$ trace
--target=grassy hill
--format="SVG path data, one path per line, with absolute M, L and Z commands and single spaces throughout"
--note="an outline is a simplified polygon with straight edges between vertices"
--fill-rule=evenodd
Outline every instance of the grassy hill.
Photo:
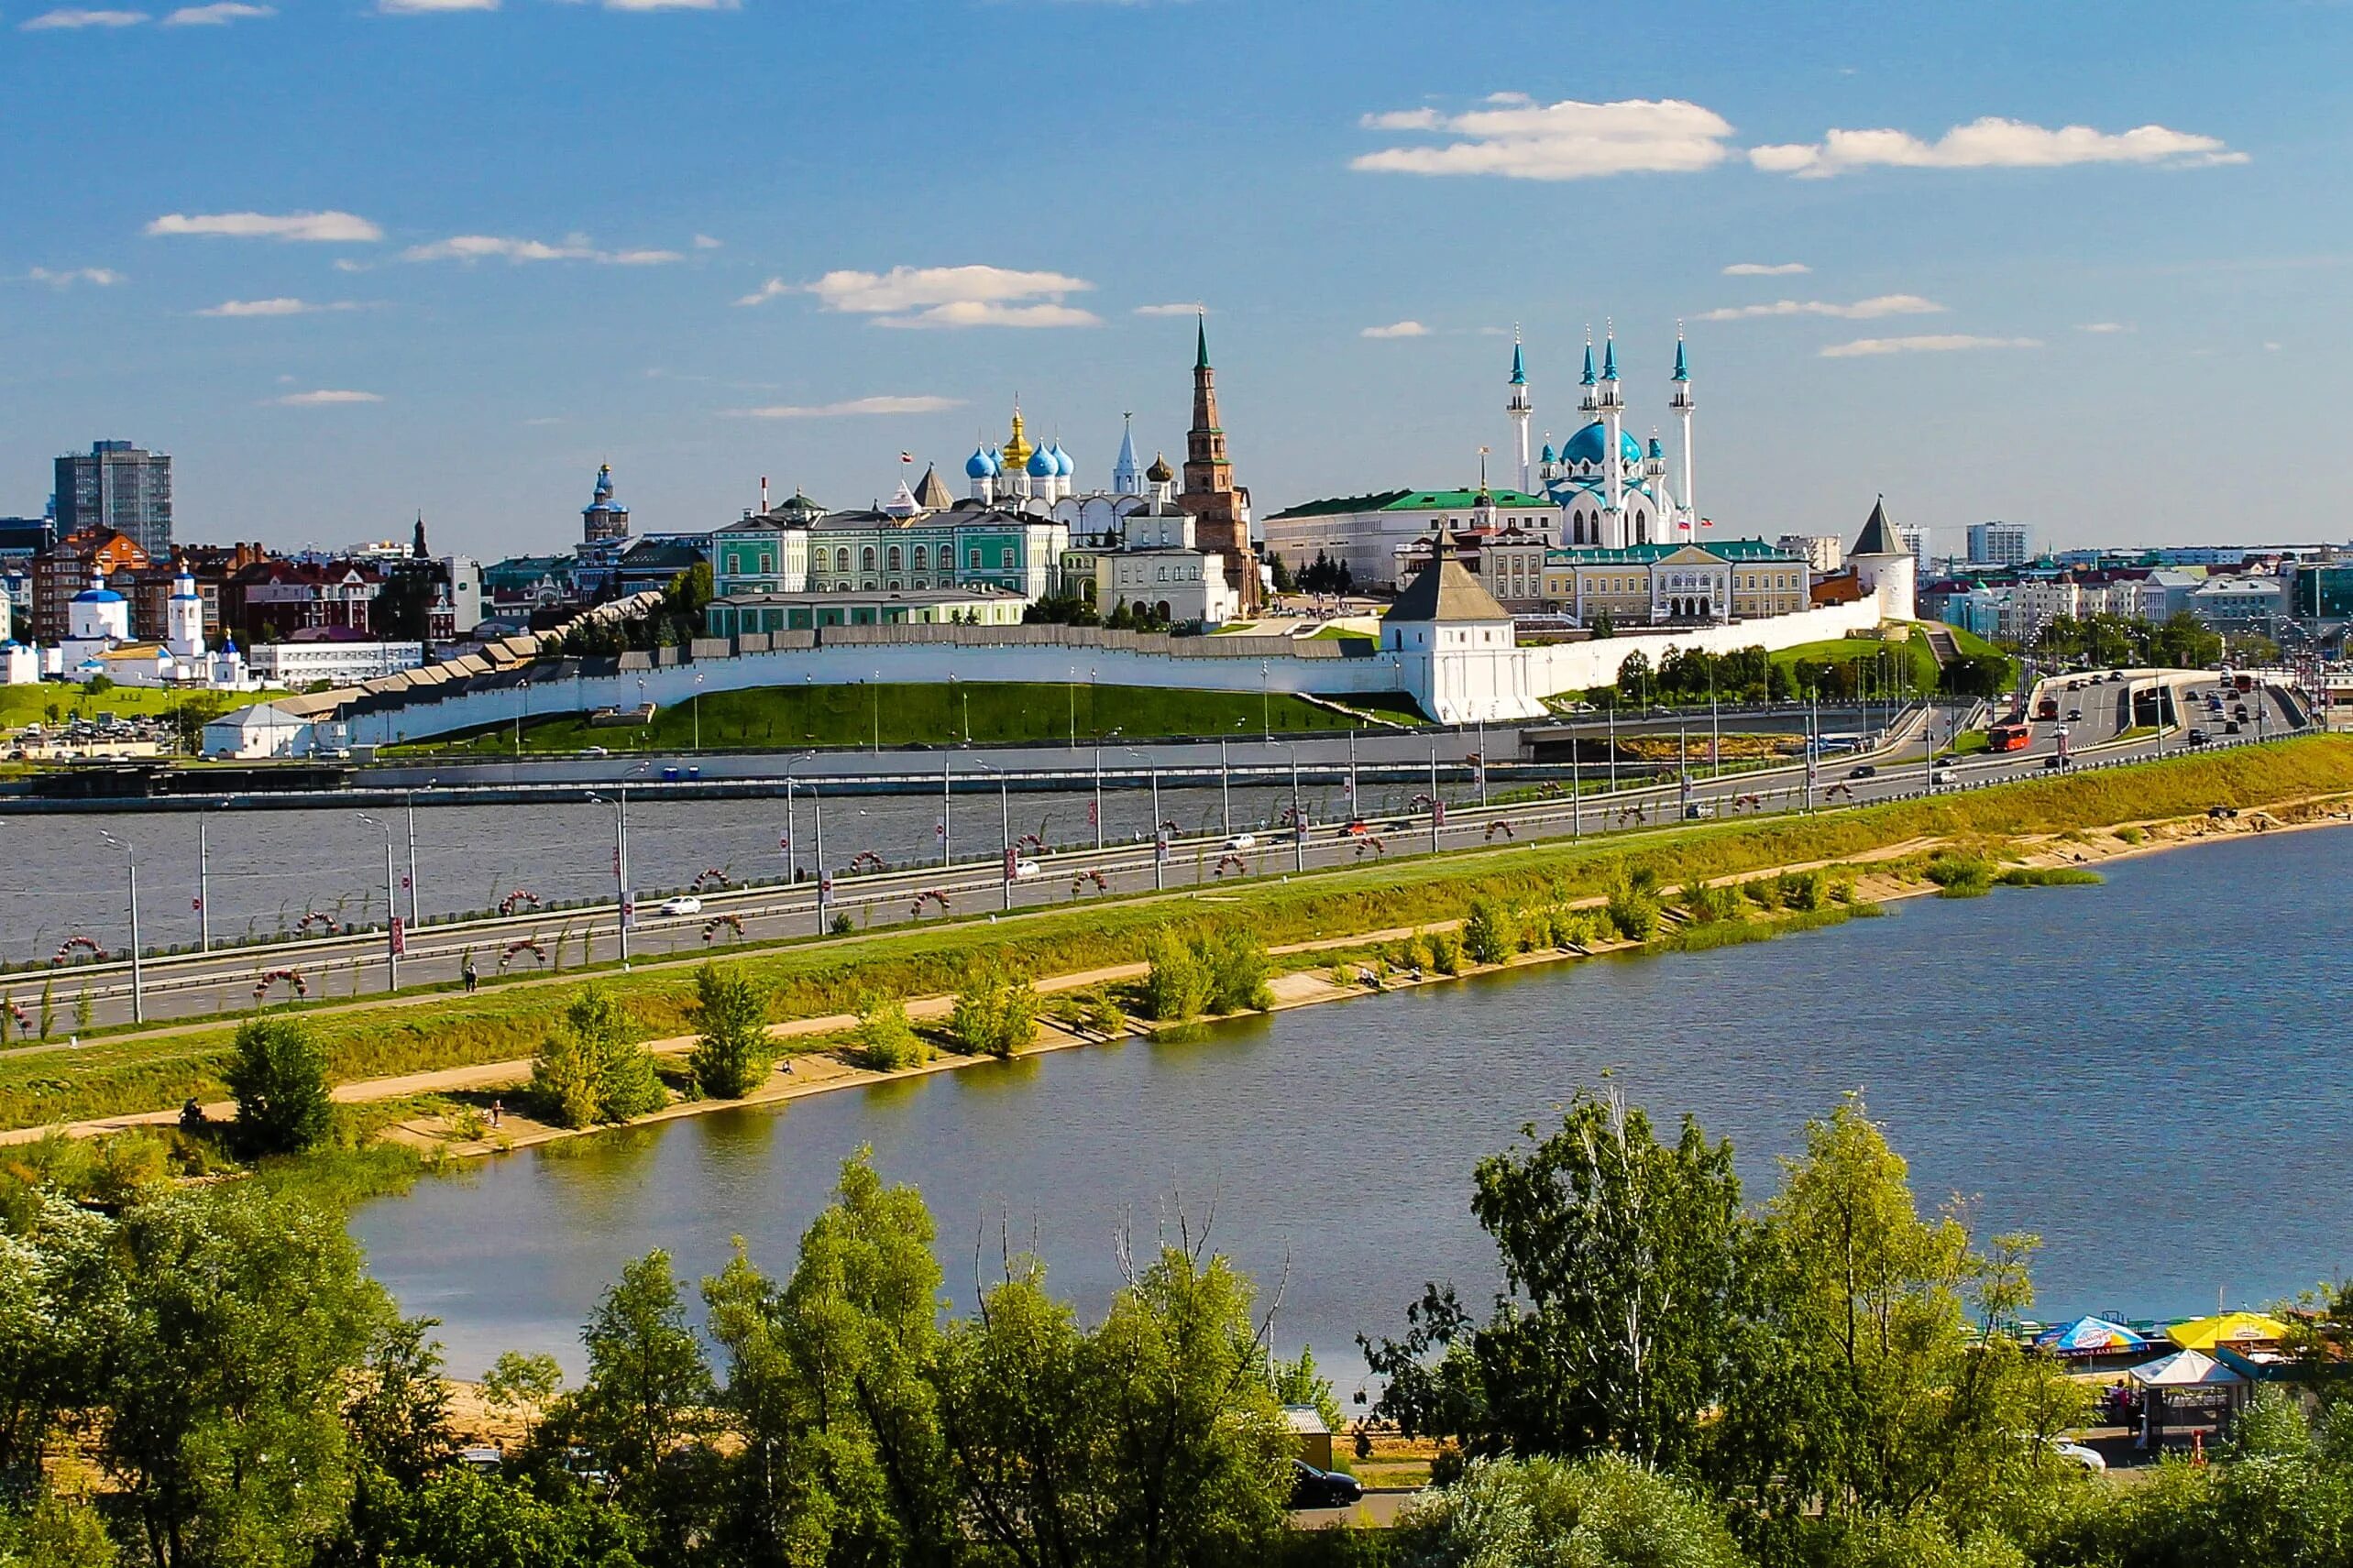
M 1191 736 L 1292 734 L 1348 729 L 1349 718 L 1292 696 L 1079 684 L 1022 683 L 892 684 L 762 688 L 710 693 L 700 697 L 699 742 L 703 750 L 790 750 L 823 746 L 987 743 L 1103 739 L 1116 730 L 1126 739 Z M 599 745 L 613 751 L 680 751 L 696 744 L 696 707 L 688 703 L 661 709 L 645 727 L 591 727 L 580 714 L 526 722 L 522 738 L 525 751 L 563 752 Z M 515 732 L 510 725 L 461 740 L 431 741 L 401 751 L 511 755 Z M 1420 717 L 1397 697 L 1347 698 L 1350 706 L 1413 722 Z

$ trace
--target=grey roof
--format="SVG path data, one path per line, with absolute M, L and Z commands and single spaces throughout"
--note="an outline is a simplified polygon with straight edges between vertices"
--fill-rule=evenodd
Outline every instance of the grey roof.
M 1449 554 L 1442 539 L 1435 560 L 1408 582 L 1382 620 L 1388 621 L 1428 622 L 1438 621 L 1510 621 L 1511 614 Z
M 1886 515 L 1883 497 L 1875 501 L 1875 506 L 1855 544 L 1850 552 L 1850 555 L 1899 555 L 1908 554 Z
M 914 491 L 916 501 L 928 511 L 946 510 L 953 506 L 953 499 L 940 478 L 934 466 L 928 466 L 923 478 Z

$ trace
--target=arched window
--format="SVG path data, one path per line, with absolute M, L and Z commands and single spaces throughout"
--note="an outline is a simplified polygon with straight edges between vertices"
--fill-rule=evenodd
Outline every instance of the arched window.
M 895 571 L 902 568 L 902 553 L 900 547 L 894 545 L 887 550 L 887 569 Z
M 876 566 L 876 552 L 874 546 L 866 546 L 861 550 L 861 569 L 866 571 L 874 571 Z
M 850 550 L 846 547 L 840 547 L 835 552 L 835 569 L 840 572 L 846 572 L 850 570 Z
M 914 569 L 919 572 L 927 569 L 927 546 L 919 543 L 914 546 L 912 565 Z

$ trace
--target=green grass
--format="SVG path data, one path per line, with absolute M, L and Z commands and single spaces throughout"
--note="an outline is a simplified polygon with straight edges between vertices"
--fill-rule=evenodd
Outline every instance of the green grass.
M 1117 729 L 1126 738 L 1292 733 L 1349 728 L 1347 718 L 1293 696 L 1094 685 L 1083 680 L 1073 683 L 887 684 L 764 688 L 709 693 L 700 698 L 699 736 L 704 750 L 795 750 L 815 746 L 859 746 L 882 745 L 1067 741 L 1074 728 L 1082 744 Z M 652 724 L 632 728 L 592 728 L 577 713 L 526 722 L 522 735 L 526 752 L 569 752 L 595 745 L 619 751 L 681 752 L 696 743 L 696 716 L 692 701 L 658 710 Z M 402 753 L 511 755 L 514 731 L 507 725 L 461 740 L 443 740 L 396 749 Z M 1349 698 L 1353 706 L 1371 707 L 1365 698 Z
M 48 724 L 78 717 L 90 718 L 104 711 L 126 718 L 167 716 L 191 699 L 184 694 L 151 688 L 118 686 L 93 696 L 78 685 L 45 682 L 33 685 L 0 686 L 0 728 L 12 729 L 37 722 Z M 225 711 L 289 695 L 283 692 L 221 694 Z M 56 707 L 60 718 L 52 719 L 49 708 Z
M 1937 687 L 1938 665 L 1924 636 L 1916 631 L 1907 641 L 1897 642 L 1867 638 L 1841 638 L 1803 643 L 1768 654 L 1770 663 L 1792 671 L 1798 663 L 1845 663 L 1875 661 L 1883 651 L 1909 661 L 1909 690 L 1932 691 Z
M 1043 976 L 1140 960 L 1151 937 L 1171 926 L 1245 926 L 1271 947 L 1460 918 L 1478 897 L 1521 909 L 1600 894 L 1644 869 L 1664 887 L 1807 861 L 1839 861 L 1882 846 L 1927 836 L 1965 844 L 2202 813 L 2212 805 L 2249 807 L 2353 790 L 2353 736 L 2326 736 L 1815 816 L 1685 825 L 1581 844 L 1552 842 L 1387 861 L 1173 894 L 1070 905 L 988 922 L 977 916 L 930 926 L 744 949 L 733 959 L 765 987 L 774 1021 L 849 1013 L 864 994 L 927 995 L 956 991 L 976 960 L 1006 962 Z M 536 1047 L 551 1017 L 590 980 L 608 987 L 646 1036 L 686 1035 L 694 967 L 682 963 L 525 987 L 489 984 L 470 999 L 453 992 L 427 1005 L 357 1007 L 316 1017 L 339 1080 L 523 1058 Z M 27 1126 L 173 1105 L 190 1094 L 216 1099 L 234 1019 L 173 1036 L 103 1033 L 73 1051 L 0 1055 L 0 1126 Z
M 1338 625 L 1325 625 L 1310 634 L 1308 640 L 1350 640 L 1377 641 L 1379 638 L 1375 634 Z
M 1989 744 L 1987 732 L 1982 729 L 1963 731 L 1954 738 L 1952 743 L 1938 753 L 1941 757 L 1957 757 L 1987 751 Z

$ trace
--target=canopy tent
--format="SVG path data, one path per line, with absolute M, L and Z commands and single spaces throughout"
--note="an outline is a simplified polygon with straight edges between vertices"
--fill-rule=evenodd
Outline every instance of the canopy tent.
M 2230 1311 L 2176 1324 L 2169 1329 L 2167 1338 L 2185 1350 L 2210 1351 L 2219 1344 L 2240 1346 L 2251 1344 L 2275 1344 L 2287 1333 L 2287 1327 L 2277 1320 L 2262 1314 L 2242 1311 Z
M 2032 1342 L 2039 1350 L 2060 1354 L 2090 1355 L 2124 1354 L 2144 1350 L 2150 1344 L 2146 1337 L 2119 1323 L 2095 1316 L 2086 1316 L 2039 1333 Z
M 2126 1375 L 2145 1388 L 2185 1388 L 2204 1387 L 2224 1387 L 2245 1384 L 2248 1379 L 2198 1350 L 2183 1349 L 2131 1370 Z

